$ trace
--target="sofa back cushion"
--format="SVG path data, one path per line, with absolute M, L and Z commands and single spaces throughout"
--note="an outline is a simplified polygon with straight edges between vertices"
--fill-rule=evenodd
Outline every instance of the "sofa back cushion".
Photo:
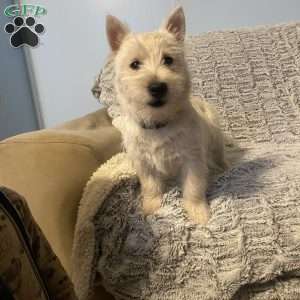
M 234 138 L 242 143 L 272 142 L 279 143 L 286 142 L 290 143 L 300 139 L 300 22 L 266 27 L 249 28 L 237 30 L 213 32 L 188 37 L 186 44 L 186 57 L 190 68 L 192 83 L 192 94 L 199 95 L 216 106 L 221 116 L 221 120 L 224 130 Z M 108 111 L 112 117 L 119 115 L 119 109 L 113 86 L 114 71 L 113 58 L 110 58 L 95 82 L 92 93 L 108 107 Z

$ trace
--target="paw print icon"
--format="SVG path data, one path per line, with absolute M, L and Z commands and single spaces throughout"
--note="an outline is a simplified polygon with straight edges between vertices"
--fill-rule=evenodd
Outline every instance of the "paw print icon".
M 9 34 L 11 34 L 10 40 L 12 47 L 17 48 L 23 45 L 27 45 L 32 47 L 36 47 L 39 43 L 39 35 L 45 32 L 44 25 L 40 24 L 41 23 L 36 24 L 36 20 L 31 16 L 26 18 L 20 17 L 15 18 L 12 23 L 6 24 L 4 30 Z

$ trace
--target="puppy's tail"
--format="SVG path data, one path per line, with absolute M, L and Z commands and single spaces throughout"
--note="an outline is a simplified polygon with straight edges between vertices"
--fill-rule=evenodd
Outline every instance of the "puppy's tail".
M 196 112 L 207 120 L 216 127 L 220 128 L 219 115 L 215 107 L 211 104 L 207 102 L 200 97 L 196 96 L 192 96 L 191 101 L 192 105 Z M 227 163 L 231 166 L 239 160 L 244 154 L 246 150 L 241 148 L 238 144 L 232 137 L 227 134 L 223 133 L 222 135 L 223 139 L 225 156 Z
M 210 104 L 198 96 L 195 96 L 191 97 L 191 102 L 193 107 L 196 111 L 196 112 L 207 120 L 211 123 L 218 127 L 220 126 L 219 118 L 218 113 L 215 107 L 211 104 Z

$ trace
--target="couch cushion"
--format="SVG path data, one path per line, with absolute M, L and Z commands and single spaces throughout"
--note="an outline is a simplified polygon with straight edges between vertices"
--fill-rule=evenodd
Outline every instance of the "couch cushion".
M 105 109 L 66 123 L 56 128 L 32 132 L 16 136 L 0 142 L 0 185 L 6 186 L 25 196 L 32 213 L 67 271 L 70 272 L 70 257 L 73 241 L 73 233 L 76 220 L 79 201 L 84 187 L 88 179 L 96 168 L 120 150 L 120 133 L 111 125 Z

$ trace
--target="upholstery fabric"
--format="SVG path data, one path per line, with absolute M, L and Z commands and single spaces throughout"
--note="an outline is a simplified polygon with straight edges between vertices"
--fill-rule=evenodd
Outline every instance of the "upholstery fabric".
M 41 300 L 76 300 L 73 286 L 70 280 L 40 229 L 34 220 L 30 212 L 25 199 L 11 190 L 1 187 L 0 193 L 0 277 L 3 284 L 5 284 L 13 299 L 24 300 L 32 299 Z M 0 299 L 10 299 L 8 298 L 2 298 L 0 293 Z

